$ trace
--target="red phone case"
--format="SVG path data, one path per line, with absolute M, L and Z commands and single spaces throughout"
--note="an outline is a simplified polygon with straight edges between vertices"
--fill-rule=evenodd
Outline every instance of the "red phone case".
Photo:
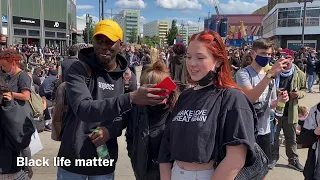
M 156 93 L 156 95 L 166 96 L 172 92 L 172 91 L 176 89 L 177 86 L 176 85 L 171 79 L 172 78 L 168 77 L 166 78 L 161 82 L 157 85 L 153 87 L 156 88 L 161 88 L 166 89 L 169 91 L 167 92 Z

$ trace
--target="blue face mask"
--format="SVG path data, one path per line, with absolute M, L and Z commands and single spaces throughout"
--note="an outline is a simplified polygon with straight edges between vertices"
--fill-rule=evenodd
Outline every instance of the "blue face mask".
M 255 60 L 259 66 L 264 67 L 268 65 L 271 59 L 271 57 L 265 57 L 257 55 L 255 59 Z

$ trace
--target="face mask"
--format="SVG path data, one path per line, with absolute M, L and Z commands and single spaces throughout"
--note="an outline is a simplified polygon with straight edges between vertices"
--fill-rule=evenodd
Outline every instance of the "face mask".
M 311 57 L 315 57 L 315 54 L 312 54 Z
M 212 82 L 214 80 L 218 78 L 218 74 L 220 70 L 220 67 L 218 67 L 215 71 L 211 70 L 201 79 L 198 81 L 196 83 L 201 86 L 206 86 Z
M 265 57 L 257 55 L 255 59 L 255 60 L 259 66 L 264 67 L 268 65 L 271 59 L 271 57 Z
M 308 115 L 307 113 L 307 115 L 300 117 L 299 116 L 299 120 L 303 121 L 307 119 Z
M 14 74 L 14 68 L 12 67 L 10 71 L 10 72 L 7 73 L 11 76 Z

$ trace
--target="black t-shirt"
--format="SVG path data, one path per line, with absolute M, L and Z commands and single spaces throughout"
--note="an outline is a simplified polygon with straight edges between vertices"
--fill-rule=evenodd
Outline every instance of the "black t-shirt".
M 183 92 L 180 96 L 170 117 L 172 119 L 166 127 L 159 154 L 159 163 L 168 163 L 177 160 L 187 162 L 207 163 L 213 160 L 217 162 L 221 160 L 221 153 L 226 153 L 225 145 L 234 146 L 244 144 L 248 147 L 246 163 L 247 167 L 254 162 L 255 157 L 254 148 L 255 136 L 254 123 L 256 119 L 254 115 L 254 109 L 249 99 L 242 93 L 238 90 L 234 89 L 227 89 L 217 88 L 213 86 L 209 86 L 198 90 L 191 88 Z
M 284 77 L 280 76 L 279 88 L 283 88 L 289 93 L 291 90 L 291 82 L 293 78 L 293 75 L 292 75 L 288 77 Z M 288 116 L 288 112 L 289 100 L 286 104 L 284 111 L 283 116 L 287 116 L 286 117 Z
M 300 120 L 298 121 L 298 125 L 300 125 L 303 129 L 304 123 L 304 121 Z

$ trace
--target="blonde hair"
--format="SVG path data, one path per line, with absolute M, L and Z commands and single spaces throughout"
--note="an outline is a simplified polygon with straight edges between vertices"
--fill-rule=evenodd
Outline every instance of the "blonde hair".
M 162 60 L 158 60 L 149 67 L 146 68 L 142 73 L 140 77 L 140 85 L 153 84 L 158 84 L 165 79 L 165 78 L 170 77 L 170 73 L 168 68 L 167 68 L 165 64 Z M 174 106 L 177 99 L 178 99 L 179 93 L 177 90 L 175 90 L 169 95 L 168 102 L 169 107 L 171 110 Z
M 303 106 L 299 106 L 298 109 L 298 114 L 305 115 L 308 113 L 309 109 L 307 107 Z
M 151 64 L 153 64 L 157 61 L 159 60 L 159 53 L 158 49 L 154 48 L 151 48 L 150 52 L 150 56 Z

